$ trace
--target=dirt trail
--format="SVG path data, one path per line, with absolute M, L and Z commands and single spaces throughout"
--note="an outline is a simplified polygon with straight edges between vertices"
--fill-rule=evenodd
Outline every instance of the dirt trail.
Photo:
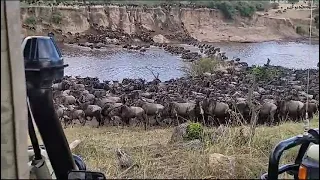
M 239 42 L 258 42 L 274 40 L 293 39 L 301 38 L 301 35 L 297 34 L 295 30 L 295 24 L 291 17 L 287 18 L 284 13 L 279 17 L 272 14 L 268 15 L 256 13 L 251 19 L 238 17 L 233 21 L 227 21 L 219 10 L 203 8 L 199 9 L 185 8 L 173 8 L 169 9 L 161 8 L 125 7 L 113 6 L 72 7 L 50 7 L 46 6 L 38 7 L 21 7 L 21 16 L 23 24 L 23 35 L 43 34 L 53 30 L 61 34 L 66 38 L 68 34 L 81 33 L 79 34 L 92 32 L 92 26 L 108 28 L 111 31 L 120 31 L 131 36 L 145 32 L 148 32 L 147 36 L 164 35 L 167 39 L 180 41 L 189 37 L 195 38 L 200 41 L 211 42 L 220 42 L 224 41 Z M 297 15 L 292 16 L 297 18 Z

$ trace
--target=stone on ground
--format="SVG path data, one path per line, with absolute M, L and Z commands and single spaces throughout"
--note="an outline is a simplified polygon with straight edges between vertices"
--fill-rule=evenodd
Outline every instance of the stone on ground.
M 223 175 L 226 178 L 235 177 L 235 159 L 232 157 L 226 156 L 222 154 L 216 153 L 212 153 L 214 154 L 209 154 L 209 166 L 211 169 L 219 171 L 219 176 L 220 178 L 224 178 Z
M 184 138 L 186 137 L 187 133 L 187 126 L 190 124 L 188 123 L 182 123 L 184 124 L 180 124 L 180 125 L 175 127 L 172 134 L 170 141 L 168 142 L 169 144 L 178 143 L 184 142 Z

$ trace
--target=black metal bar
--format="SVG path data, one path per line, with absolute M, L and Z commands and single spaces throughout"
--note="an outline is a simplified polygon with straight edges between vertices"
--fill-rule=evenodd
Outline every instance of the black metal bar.
M 43 140 L 49 158 L 57 179 L 67 179 L 69 170 L 75 170 L 75 166 L 69 146 L 61 125 L 55 111 L 53 106 L 52 95 L 52 89 L 47 89 L 33 88 L 28 90 L 28 95 L 33 113 L 34 118 L 38 128 Z
M 278 144 L 274 149 L 270 155 L 269 160 L 268 175 L 268 179 L 276 180 L 278 179 L 279 169 L 279 163 L 282 153 L 286 150 L 300 145 L 309 143 L 311 142 L 316 143 L 316 141 L 313 137 L 307 136 L 300 135 L 293 137 L 283 141 Z
M 291 164 L 287 165 L 284 165 L 280 167 L 278 172 L 280 173 L 278 174 L 281 174 L 285 172 L 292 171 L 298 171 L 299 167 L 299 164 Z M 260 178 L 262 180 L 266 180 L 271 178 L 268 177 L 268 173 L 263 174 Z
M 301 144 L 302 143 L 301 138 L 302 140 L 303 136 L 296 136 L 289 139 L 283 141 L 278 144 L 274 149 L 270 155 L 269 161 L 268 174 L 268 179 L 277 180 L 278 180 L 279 168 L 279 161 L 281 156 L 284 151 L 291 148 Z
M 310 142 L 306 142 L 302 144 L 300 148 L 297 156 L 295 160 L 295 164 L 296 164 L 300 165 L 302 162 L 302 160 L 306 152 L 307 151 L 310 144 Z M 298 179 L 298 174 L 294 174 L 294 179 Z
M 25 68 L 26 72 L 27 71 L 40 72 L 41 70 L 40 69 L 32 68 Z
M 42 158 L 41 152 L 38 141 L 35 131 L 33 124 L 33 123 L 30 111 L 28 111 L 28 128 L 30 139 L 34 153 L 35 157 L 35 160 L 41 160 Z
M 299 164 L 290 164 L 288 165 L 284 165 L 279 168 L 279 174 L 281 174 L 288 171 L 295 171 L 296 169 L 296 172 L 299 168 Z
M 302 144 L 300 148 L 297 156 L 295 160 L 295 164 L 301 164 L 303 158 L 306 152 L 307 151 L 310 144 L 310 142 L 306 142 Z

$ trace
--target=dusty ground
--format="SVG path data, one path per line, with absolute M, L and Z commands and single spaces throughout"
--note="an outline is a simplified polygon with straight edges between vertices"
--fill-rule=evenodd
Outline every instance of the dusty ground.
M 276 127 L 257 127 L 256 134 L 251 142 L 244 142 L 243 139 L 239 134 L 239 128 L 227 128 L 223 136 L 219 137 L 214 144 L 207 143 L 202 148 L 194 149 L 166 144 L 171 139 L 172 128 L 160 129 L 156 129 L 145 131 L 140 128 L 129 128 L 105 127 L 101 128 L 79 127 L 67 128 L 65 130 L 69 143 L 79 138 L 83 142 L 76 148 L 74 152 L 84 157 L 88 167 L 93 170 L 102 171 L 110 178 L 192 178 L 244 178 L 248 179 L 257 178 L 267 170 L 268 159 L 269 153 L 276 143 L 287 138 L 303 133 L 303 123 L 285 123 Z M 119 168 L 117 159 L 115 153 L 115 148 L 121 148 L 130 155 L 139 166 L 127 171 Z M 212 164 L 208 157 L 214 153 L 219 153 L 225 155 L 234 162 L 230 164 L 227 161 L 219 163 L 219 166 Z M 284 154 L 281 164 L 293 161 L 297 148 Z M 315 118 L 311 123 L 311 127 L 319 127 L 319 118 Z M 211 128 L 206 131 L 216 131 Z M 288 178 L 290 176 L 282 176 Z

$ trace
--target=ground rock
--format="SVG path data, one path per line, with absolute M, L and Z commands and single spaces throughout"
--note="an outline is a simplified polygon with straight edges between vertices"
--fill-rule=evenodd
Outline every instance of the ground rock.
M 209 154 L 209 165 L 211 169 L 215 169 L 219 170 L 219 178 L 221 178 L 221 179 L 234 177 L 235 179 L 235 159 L 232 157 L 226 156 L 222 154 L 216 153 L 212 153 L 214 154 Z
M 196 140 L 193 140 L 186 142 L 182 144 L 184 148 L 197 149 L 201 149 L 203 146 L 203 142 L 202 142 L 198 139 L 194 139 Z
M 118 165 L 119 163 L 120 168 L 124 169 L 128 168 L 134 164 L 133 159 L 125 152 L 119 148 L 117 149 L 116 150 L 116 154 L 118 161 Z
M 167 143 L 172 144 L 182 142 L 184 141 L 184 138 L 187 134 L 187 126 L 190 124 L 186 123 L 182 123 L 184 124 L 180 124 L 180 125 L 175 127 L 172 134 L 170 141 Z

